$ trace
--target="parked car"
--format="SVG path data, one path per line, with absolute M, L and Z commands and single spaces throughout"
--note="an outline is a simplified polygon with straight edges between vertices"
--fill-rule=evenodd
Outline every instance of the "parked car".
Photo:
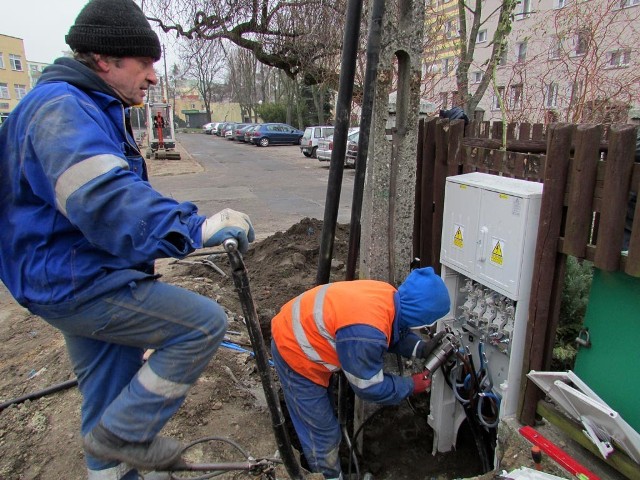
M 347 142 L 346 154 L 345 158 L 345 162 L 344 166 L 347 168 L 351 167 L 355 168 L 355 165 L 358 152 L 358 143 L 359 137 L 357 134 L 354 139 Z
M 330 161 L 333 147 L 333 135 L 328 136 L 330 137 L 324 138 L 320 138 L 318 141 L 316 156 L 319 161 Z M 348 132 L 347 141 L 347 146 L 349 141 L 352 141 L 358 137 L 359 132 L 359 128 L 350 128 Z
M 319 138 L 325 138 L 333 134 L 334 130 L 334 126 L 312 126 L 305 129 L 300 145 L 301 152 L 307 157 L 316 157 L 317 146 Z
M 295 145 L 300 143 L 302 137 L 304 132 L 286 124 L 280 123 L 264 123 L 252 130 L 250 140 L 254 145 L 266 147 L 271 144 L 291 144 Z
M 213 132 L 218 136 L 223 136 L 223 132 L 224 128 L 231 122 L 221 122 L 218 126 L 216 130 Z
M 211 122 L 213 123 L 207 123 L 202 126 L 202 130 L 204 134 L 209 134 L 210 136 L 213 132 L 213 129 L 215 125 L 215 123 Z
M 219 133 L 218 134 L 221 125 L 223 125 L 223 122 L 216 122 L 213 124 L 212 133 L 214 135 L 218 135 Z
M 234 125 L 234 127 L 232 131 L 231 140 L 244 142 L 244 130 L 254 124 L 246 123 L 239 123 Z
M 230 138 L 228 137 L 232 136 L 233 130 L 236 124 L 235 122 L 229 122 L 231 123 L 226 123 L 222 130 L 221 135 L 221 137 L 226 138 Z
M 244 130 L 244 142 L 250 144 L 251 144 L 251 139 L 253 130 L 259 127 L 259 124 L 254 124 Z

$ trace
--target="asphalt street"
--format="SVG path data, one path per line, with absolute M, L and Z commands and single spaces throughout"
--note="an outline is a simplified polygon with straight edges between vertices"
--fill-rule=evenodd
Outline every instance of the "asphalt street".
M 205 168 L 201 173 L 154 177 L 151 179 L 152 185 L 161 192 L 179 201 L 191 201 L 197 205 L 201 214 L 210 215 L 224 208 L 232 208 L 246 213 L 251 217 L 258 240 L 265 238 L 278 231 L 284 231 L 305 217 L 323 219 L 329 172 L 329 163 L 306 157 L 301 153 L 299 146 L 277 146 L 259 147 L 204 134 L 178 134 L 177 140 L 192 157 Z M 355 173 L 354 169 L 344 169 L 338 223 L 349 223 Z

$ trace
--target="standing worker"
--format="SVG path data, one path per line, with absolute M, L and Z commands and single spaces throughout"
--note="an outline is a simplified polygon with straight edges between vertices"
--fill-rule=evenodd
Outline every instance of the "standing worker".
M 163 130 L 165 127 L 165 122 L 159 110 L 153 118 L 153 126 L 156 131 L 157 136 L 158 140 L 158 148 L 163 150 L 164 146 L 163 135 Z
M 272 355 L 292 421 L 301 443 L 306 460 L 312 472 L 320 472 L 328 479 L 342 479 L 339 452 L 341 437 L 340 427 L 334 411 L 329 386 L 331 375 L 341 369 L 356 395 L 365 400 L 383 405 L 396 405 L 409 396 L 429 389 L 431 381 L 422 373 L 404 377 L 383 372 L 385 352 L 396 353 L 408 358 L 427 358 L 442 340 L 443 331 L 426 342 L 409 330 L 430 325 L 449 311 L 450 301 L 447 289 L 443 281 L 431 267 L 413 270 L 398 289 L 385 282 L 372 280 L 343 281 L 315 287 L 285 304 L 272 321 Z
M 17 301 L 63 333 L 82 396 L 81 431 L 90 479 L 138 479 L 137 470 L 164 470 L 181 457 L 182 446 L 177 440 L 157 435 L 185 400 L 185 395 L 207 365 L 223 339 L 228 322 L 223 309 L 213 300 L 159 281 L 153 270 L 154 260 L 167 257 L 181 258 L 199 248 L 220 245 L 226 238 L 236 238 L 242 252 L 255 237 L 248 215 L 227 208 L 209 218 L 199 215 L 195 205 L 165 197 L 149 186 L 145 162 L 132 136 L 128 108 L 143 102 L 147 89 L 158 82 L 153 66 L 161 56 L 161 45 L 140 8 L 131 0 L 92 0 L 83 7 L 65 39 L 74 52 L 74 58 L 60 58 L 46 68 L 37 86 L 21 101 L 0 128 L 0 241 L 0 277 Z M 155 350 L 143 365 L 143 350 Z

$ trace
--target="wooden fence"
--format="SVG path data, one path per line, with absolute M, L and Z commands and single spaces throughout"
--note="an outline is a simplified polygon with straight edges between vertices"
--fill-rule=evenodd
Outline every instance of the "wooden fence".
M 439 266 L 444 200 L 445 180 L 447 176 L 476 171 L 540 182 L 544 183 L 527 328 L 523 374 L 532 370 L 549 370 L 559 317 L 567 255 L 592 261 L 596 267 L 605 271 L 621 270 L 632 276 L 640 277 L 640 220 L 636 221 L 631 231 L 628 254 L 622 254 L 625 220 L 630 192 L 638 192 L 640 185 L 640 163 L 635 163 L 636 129 L 635 125 L 584 125 L 562 124 L 507 124 L 506 129 L 506 149 L 502 149 L 503 139 L 503 123 L 470 123 L 466 128 L 461 120 L 432 119 L 420 121 L 417 164 L 416 205 L 414 223 L 413 249 L 422 266 L 430 265 Z M 541 392 L 523 375 L 519 420 L 526 424 L 533 424 Z M 640 218 L 640 205 L 635 208 L 635 219 Z

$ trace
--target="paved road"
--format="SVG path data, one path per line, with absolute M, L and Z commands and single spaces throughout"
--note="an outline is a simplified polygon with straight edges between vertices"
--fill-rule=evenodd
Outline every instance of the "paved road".
M 159 191 L 180 201 L 191 201 L 198 205 L 201 214 L 209 215 L 227 207 L 246 212 L 251 218 L 258 238 L 262 239 L 278 231 L 283 231 L 306 217 L 323 219 L 329 168 L 328 163 L 304 157 L 298 146 L 281 146 L 257 147 L 204 134 L 178 134 L 177 141 L 205 168 L 203 173 L 153 177 L 152 184 Z M 349 223 L 355 170 L 347 168 L 344 172 L 338 223 Z

